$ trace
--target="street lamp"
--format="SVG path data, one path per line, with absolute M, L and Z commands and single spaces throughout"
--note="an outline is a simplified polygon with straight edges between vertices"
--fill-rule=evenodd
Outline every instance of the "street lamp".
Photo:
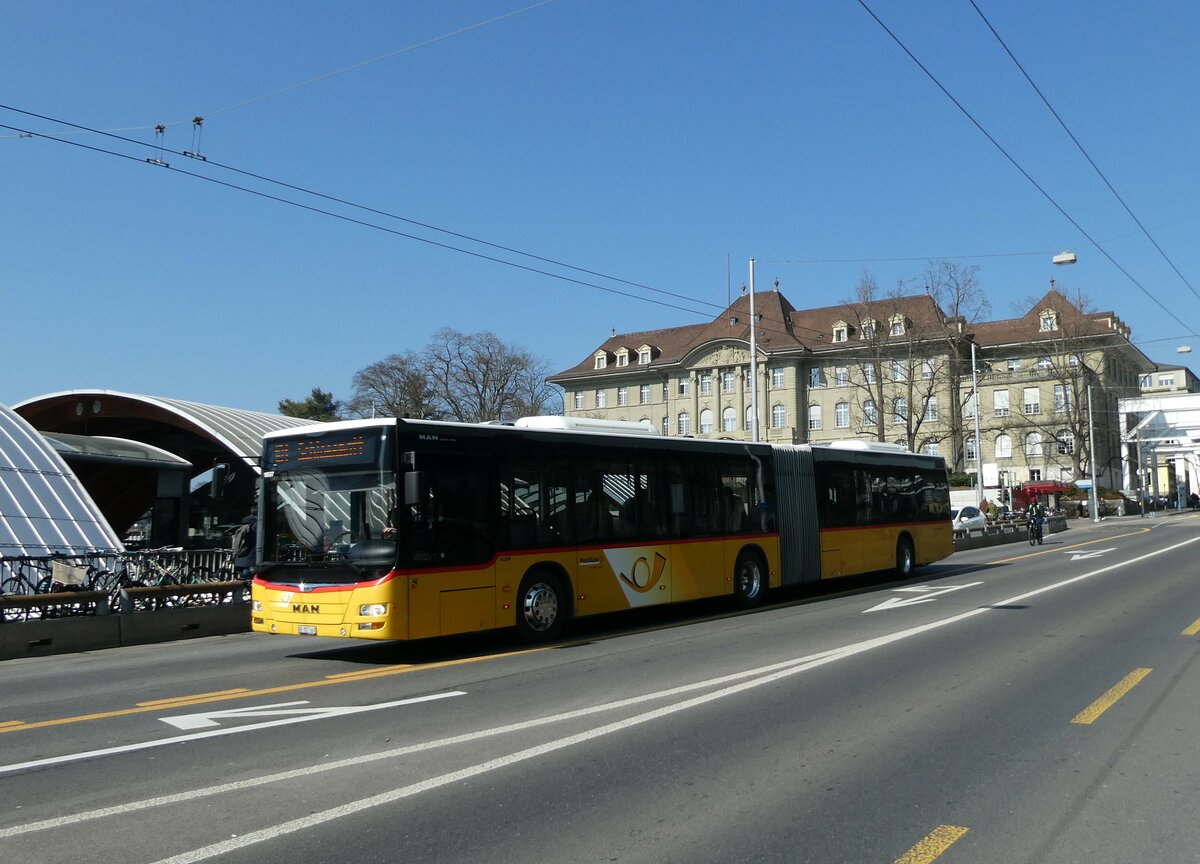
M 1092 405 L 1092 387 L 1089 383 L 1087 393 L 1088 400 L 1089 440 L 1089 463 L 1091 478 L 1091 487 L 1089 491 L 1089 501 L 1092 513 L 1092 519 L 1094 523 L 1098 523 L 1099 519 L 1096 470 L 1096 455 L 1094 425 Z M 1065 250 L 1052 257 L 1052 263 L 1057 266 L 1072 265 L 1077 262 L 1077 255 L 1073 252 Z

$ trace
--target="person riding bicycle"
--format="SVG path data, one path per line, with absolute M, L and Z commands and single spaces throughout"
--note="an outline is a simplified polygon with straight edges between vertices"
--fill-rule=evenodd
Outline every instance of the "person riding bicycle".
M 1042 539 L 1043 529 L 1043 524 L 1046 513 L 1045 506 L 1035 499 L 1028 507 L 1026 513 L 1027 521 L 1030 527 L 1035 532 L 1035 536 L 1039 543 Z

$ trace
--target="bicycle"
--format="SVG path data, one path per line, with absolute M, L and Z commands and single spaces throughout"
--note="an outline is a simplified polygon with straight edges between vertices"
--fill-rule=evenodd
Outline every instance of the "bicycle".
M 1040 517 L 1035 517 L 1028 520 L 1028 538 L 1030 546 L 1043 544 L 1043 538 L 1042 521 Z

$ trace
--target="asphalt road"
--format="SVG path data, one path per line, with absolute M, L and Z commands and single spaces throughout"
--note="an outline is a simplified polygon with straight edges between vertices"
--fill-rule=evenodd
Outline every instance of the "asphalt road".
M 745 616 L 714 604 L 592 623 L 558 645 L 527 651 L 504 636 L 397 646 L 244 635 L 0 664 L 0 860 L 10 862 L 490 862 L 1083 862 L 1200 861 L 1200 565 L 1200 517 L 1181 516 L 1077 524 L 1035 548 L 1020 544 L 960 553 L 903 583 L 867 579 L 785 599 Z

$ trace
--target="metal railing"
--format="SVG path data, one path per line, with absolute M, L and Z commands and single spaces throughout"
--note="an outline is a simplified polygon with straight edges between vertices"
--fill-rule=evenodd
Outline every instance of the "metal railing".
M 0 556 L 0 622 L 105 614 L 112 610 L 127 612 L 179 606 L 213 605 L 243 600 L 245 592 L 233 565 L 231 549 L 190 550 L 163 548 L 128 552 L 102 551 L 79 554 L 53 553 L 42 555 Z

